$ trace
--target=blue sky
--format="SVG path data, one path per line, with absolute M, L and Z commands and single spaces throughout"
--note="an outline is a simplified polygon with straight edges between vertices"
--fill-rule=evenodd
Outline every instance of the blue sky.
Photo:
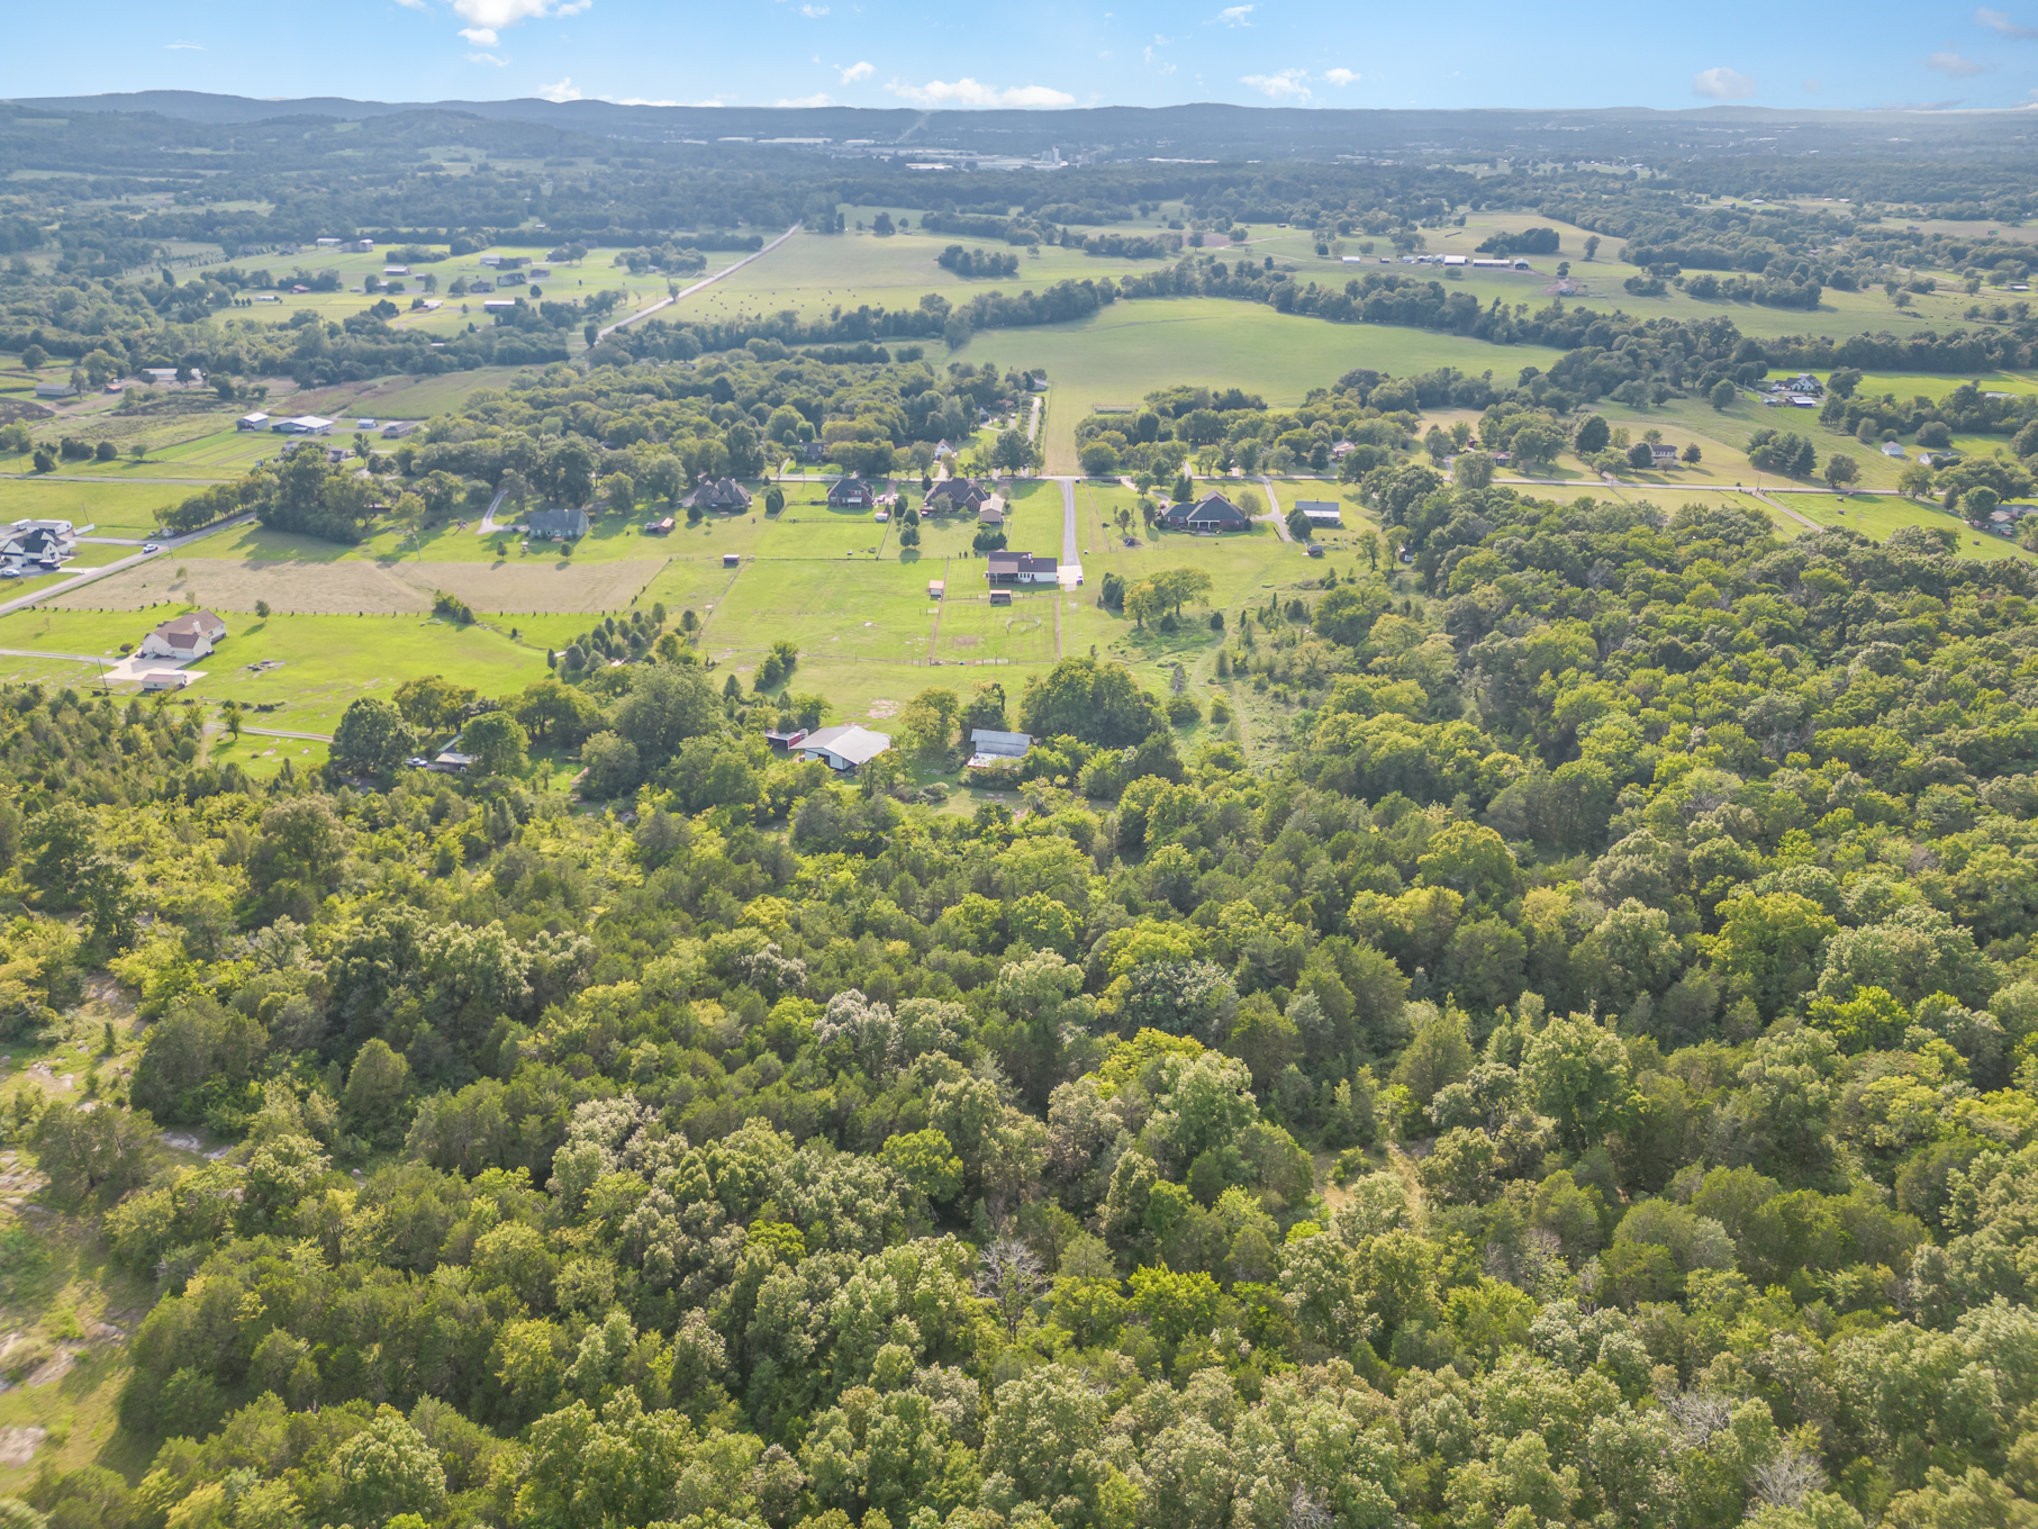
M 1927 0 L 1858 0 L 1842 8 L 1777 0 L 1718 0 L 1702 5 L 1573 0 L 1563 6 L 1469 0 L 1423 5 L 1285 0 L 1193 4 L 1140 0 L 1003 0 L 993 6 L 897 0 L 341 0 L 283 6 L 275 0 L 16 0 L 10 7 L 0 97 L 179 87 L 265 97 L 329 94 L 380 100 L 490 99 L 523 96 L 679 103 L 976 106 L 1156 105 L 1192 101 L 1354 107 L 1696 106 L 1730 101 L 1782 107 L 2010 107 L 2038 102 L 2038 0 L 1999 0 L 2000 9 Z

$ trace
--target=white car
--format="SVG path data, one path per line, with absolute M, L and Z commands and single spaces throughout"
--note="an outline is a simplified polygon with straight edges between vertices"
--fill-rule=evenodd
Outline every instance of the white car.
M 153 554 L 162 551 L 160 544 L 151 542 L 143 544 L 141 551 L 145 554 Z

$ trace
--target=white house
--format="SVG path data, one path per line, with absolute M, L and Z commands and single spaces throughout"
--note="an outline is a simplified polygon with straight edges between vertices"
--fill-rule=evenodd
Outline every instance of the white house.
M 205 609 L 166 620 L 146 636 L 135 650 L 138 657 L 167 659 L 176 662 L 191 662 L 206 657 L 227 634 L 225 623 L 215 614 Z
M 241 417 L 236 422 L 236 429 L 242 431 L 260 431 L 268 429 L 271 424 L 271 416 L 264 411 L 255 411 Z
M 334 427 L 334 420 L 314 415 L 303 415 L 274 421 L 269 427 L 272 432 L 297 436 L 322 436 L 330 433 Z
M 1881 448 L 1882 454 L 1892 459 L 1905 459 L 1906 455 L 1904 447 L 1899 442 L 1892 441 L 1883 443 Z
M 853 724 L 820 729 L 808 735 L 794 747 L 805 759 L 821 761 L 837 772 L 846 772 L 870 761 L 890 748 L 890 737 Z

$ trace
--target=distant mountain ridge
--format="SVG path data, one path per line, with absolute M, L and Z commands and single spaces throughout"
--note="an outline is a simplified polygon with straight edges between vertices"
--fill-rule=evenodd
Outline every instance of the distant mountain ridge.
M 955 148 L 983 153 L 1033 155 L 1066 146 L 1108 147 L 1120 153 L 1229 159 L 1381 153 L 1428 147 L 1463 152 L 1601 155 L 1610 135 L 1631 137 L 1635 154 L 1736 148 L 1743 152 L 1877 149 L 1876 137 L 1900 126 L 1903 139 L 1998 150 L 2038 140 L 2038 112 L 1799 111 L 1729 104 L 1664 112 L 1651 108 L 1418 110 L 1261 107 L 1209 102 L 1153 107 L 927 111 L 910 108 L 705 106 L 521 99 L 391 103 L 328 96 L 269 100 L 175 89 L 82 96 L 18 98 L 0 105 L 15 112 L 118 113 L 226 127 L 303 118 L 358 120 L 433 113 L 534 125 L 566 132 L 648 140 L 748 138 L 867 140 L 878 146 Z

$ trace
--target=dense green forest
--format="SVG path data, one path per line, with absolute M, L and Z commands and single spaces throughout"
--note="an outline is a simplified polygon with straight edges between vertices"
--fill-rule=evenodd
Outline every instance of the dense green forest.
M 1540 502 L 1397 465 L 1367 487 L 1414 572 L 1338 579 L 1309 603 L 1225 613 L 1228 672 L 1294 698 L 1294 734 L 1260 767 L 1222 738 L 1190 746 L 1122 669 L 1074 658 L 1022 693 L 921 698 L 929 749 L 953 748 L 960 716 L 1028 727 L 1046 743 L 1012 806 L 955 816 L 884 768 L 846 786 L 765 748 L 780 703 L 720 685 L 682 641 L 546 706 L 419 685 L 351 712 L 333 773 L 258 784 L 210 764 L 183 709 L 21 686 L 0 707 L 5 1023 L 25 1040 L 104 971 L 135 995 L 146 1026 L 133 1068 L 107 1067 L 87 1103 L 18 1104 L 5 1129 L 47 1177 L 49 1207 L 95 1220 L 115 1260 L 160 1294 L 135 1334 L 121 1424 L 155 1451 L 135 1485 L 101 1466 L 46 1472 L 26 1496 L 51 1525 L 701 1526 L 1762 1525 L 1767 1529 L 2028 1524 L 2038 1518 L 2038 1345 L 2028 1244 L 2038 1137 L 2033 577 L 2022 564 L 1959 562 L 1934 535 L 1775 537 L 1742 512 Z M 641 785 L 601 812 L 523 784 L 524 737 L 571 710 L 591 764 L 628 748 Z M 492 745 L 475 780 L 377 773 L 407 729 L 453 715 Z M 203 1129 L 225 1154 L 165 1166 L 160 1128 Z

